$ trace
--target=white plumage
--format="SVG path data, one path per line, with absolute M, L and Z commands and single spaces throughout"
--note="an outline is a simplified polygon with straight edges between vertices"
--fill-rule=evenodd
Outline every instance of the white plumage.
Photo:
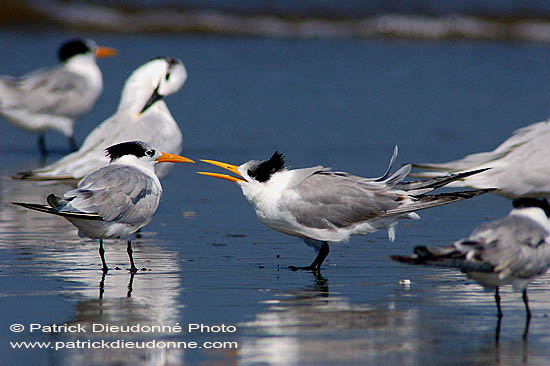
M 56 130 L 62 133 L 68 138 L 71 149 L 76 151 L 76 144 L 73 137 L 74 133 L 73 126 L 77 119 L 91 110 L 101 93 L 103 88 L 102 74 L 96 62 L 96 58 L 116 55 L 113 48 L 101 47 L 91 40 L 74 39 L 63 43 L 59 51 L 60 64 L 54 68 L 40 69 L 20 77 L 0 76 L 0 115 L 17 127 L 32 132 L 39 132 L 39 145 L 42 155 L 46 154 L 43 133 L 48 130 Z
M 415 254 L 408 256 L 390 256 L 394 260 L 406 263 L 448 267 L 457 268 L 488 289 L 494 289 L 499 319 L 502 315 L 500 304 L 499 287 L 505 285 L 512 285 L 515 290 L 523 291 L 523 298 L 528 318 L 531 316 L 528 305 L 527 290 L 527 285 L 534 277 L 544 274 L 550 266 L 550 207 L 545 199 L 522 198 L 514 201 L 514 208 L 507 217 L 484 224 L 475 229 L 471 235 L 448 246 L 431 247 L 419 246 L 414 249 Z
M 429 163 L 413 164 L 413 167 L 425 171 L 411 173 L 412 177 L 429 178 L 475 169 L 491 168 L 485 172 L 454 182 L 451 186 L 456 187 L 489 188 L 497 188 L 496 193 L 512 199 L 524 197 L 550 197 L 550 121 L 542 121 L 519 129 L 509 138 L 492 151 L 472 154 L 457 160 L 445 163 Z
M 211 160 L 202 161 L 230 170 L 240 177 L 211 173 L 199 173 L 236 182 L 241 187 L 243 194 L 252 205 L 260 222 L 277 231 L 301 238 L 318 253 L 312 264 L 299 269 L 318 270 L 329 252 L 328 242 L 336 242 L 347 240 L 349 236 L 368 233 L 387 228 L 390 240 L 394 239 L 397 220 L 402 218 L 416 219 L 420 218 L 414 211 L 437 206 L 473 197 L 487 191 L 476 191 L 426 195 L 426 193 L 456 180 L 478 172 L 469 172 L 428 181 L 410 182 L 404 181 L 411 168 L 408 164 L 390 176 L 390 170 L 397 153 L 396 147 L 387 171 L 384 175 L 378 178 L 363 178 L 343 172 L 335 172 L 321 166 L 303 169 L 287 170 L 284 166 L 283 156 L 277 152 L 267 161 L 250 161 L 238 166 Z
M 148 143 L 140 141 L 130 141 L 111 146 L 106 149 L 111 162 L 108 166 L 103 167 L 93 172 L 82 180 L 76 189 L 68 191 L 61 197 L 50 195 L 47 199 L 49 206 L 25 203 L 13 203 L 20 206 L 39 211 L 62 216 L 79 229 L 79 235 L 100 240 L 100 255 L 102 260 L 104 273 L 108 270 L 104 257 L 103 239 L 128 239 L 127 249 L 131 264 L 131 271 L 136 272 L 136 268 L 133 261 L 130 236 L 135 232 L 149 223 L 156 212 L 162 195 L 162 187 L 159 180 L 154 171 L 154 167 L 158 162 L 192 163 L 192 160 L 176 155 L 161 152 Z
M 20 173 L 14 178 L 40 180 L 54 180 L 65 179 L 80 180 L 88 174 L 97 169 L 108 164 L 108 160 L 104 153 L 104 149 L 111 145 L 126 141 L 137 140 L 148 142 L 165 152 L 173 154 L 181 154 L 182 146 L 182 134 L 180 129 L 162 98 L 178 91 L 186 80 L 187 74 L 181 61 L 175 58 L 161 57 L 147 62 L 132 73 L 124 85 L 120 102 L 116 112 L 97 127 L 88 135 L 80 149 L 45 167 L 26 172 Z M 160 179 L 167 175 L 172 164 L 164 164 L 157 167 L 156 171 Z

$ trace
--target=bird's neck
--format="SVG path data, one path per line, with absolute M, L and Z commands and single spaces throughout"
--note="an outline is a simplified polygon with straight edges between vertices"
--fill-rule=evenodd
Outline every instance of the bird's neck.
M 109 165 L 117 165 L 130 166 L 135 168 L 154 179 L 158 180 L 155 173 L 154 167 L 155 163 L 150 161 L 143 161 L 131 155 L 125 155 L 114 161 Z
M 64 64 L 65 69 L 78 74 L 87 79 L 92 83 L 97 85 L 102 86 L 103 82 L 102 78 L 102 74 L 99 68 L 93 55 L 86 54 L 84 55 L 78 55 L 74 56 Z
M 158 85 L 161 77 L 160 75 L 151 74 L 146 71 L 148 70 L 138 69 L 139 72 L 134 72 L 125 83 L 122 93 L 118 108 L 118 110 L 123 110 L 138 114 L 144 107 Z
M 550 234 L 550 221 L 542 209 L 535 207 L 525 207 L 527 208 L 522 208 L 511 210 L 510 215 L 522 216 L 529 218 L 535 221 L 545 228 Z
M 269 181 L 261 183 L 256 181 L 246 182 L 238 182 L 246 199 L 255 206 L 267 205 L 274 204 L 281 196 L 287 187 L 288 183 L 288 177 L 286 174 L 278 173 L 273 176 Z

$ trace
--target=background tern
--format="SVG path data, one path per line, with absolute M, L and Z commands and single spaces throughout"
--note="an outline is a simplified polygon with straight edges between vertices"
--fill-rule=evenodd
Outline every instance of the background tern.
M 512 199 L 527 197 L 550 198 L 550 121 L 542 121 L 517 130 L 505 141 L 492 151 L 472 154 L 457 160 L 445 163 L 429 163 L 413 164 L 414 168 L 427 171 L 411 173 L 411 177 L 432 178 L 474 169 L 492 168 L 488 171 L 453 182 L 450 186 L 457 187 L 488 188 L 497 188 L 496 193 Z
M 515 290 L 521 290 L 526 311 L 527 319 L 525 335 L 527 334 L 528 324 L 531 314 L 528 303 L 527 288 L 528 283 L 536 276 L 544 274 L 550 266 L 550 207 L 546 199 L 521 198 L 513 202 L 514 208 L 507 217 L 483 224 L 474 230 L 468 238 L 462 239 L 448 246 L 427 247 L 419 246 L 414 249 L 415 254 L 408 256 L 391 256 L 392 259 L 403 263 L 450 267 L 459 269 L 487 289 L 494 289 L 498 319 L 502 318 L 502 312 L 500 303 L 499 286 L 511 284 Z M 497 340 L 500 327 L 500 321 L 497 327 Z
M 335 172 L 321 166 L 302 169 L 290 170 L 285 169 L 283 156 L 277 152 L 267 161 L 252 160 L 238 166 L 211 160 L 202 161 L 224 168 L 238 175 L 238 177 L 223 174 L 199 172 L 199 173 L 236 182 L 241 188 L 244 195 L 253 206 L 260 221 L 272 229 L 290 235 L 302 238 L 305 244 L 313 248 L 317 254 L 311 265 L 304 267 L 289 267 L 293 269 L 301 269 L 318 271 L 329 252 L 328 242 L 338 242 L 349 239 L 350 235 L 364 234 L 384 228 L 388 230 L 388 237 L 393 241 L 395 237 L 395 227 L 399 218 L 420 219 L 415 211 L 474 197 L 489 190 L 480 190 L 432 195 L 424 194 L 451 182 L 479 172 L 475 171 L 426 181 L 408 182 L 403 181 L 411 169 L 410 165 L 404 166 L 390 176 L 390 171 L 397 154 L 397 146 L 385 174 L 378 178 L 363 178 L 343 172 Z
M 159 162 L 194 163 L 189 159 L 181 156 L 159 152 L 151 144 L 140 141 L 130 141 L 111 146 L 105 150 L 110 160 L 110 164 L 95 171 L 82 180 L 76 189 L 66 192 L 62 198 L 52 194 L 47 197 L 48 205 L 14 202 L 14 204 L 30 209 L 61 216 L 78 228 L 79 235 L 99 240 L 99 252 L 102 262 L 104 272 L 109 271 L 104 256 L 103 240 L 112 238 L 127 239 L 127 250 L 130 261 L 132 272 L 136 272 L 132 252 L 130 236 L 135 232 L 149 223 L 156 212 L 162 195 L 162 187 L 159 180 L 154 171 L 154 166 Z
M 148 142 L 165 152 L 173 154 L 181 154 L 182 144 L 182 134 L 180 129 L 162 98 L 178 91 L 186 80 L 187 74 L 183 63 L 178 59 L 167 57 L 160 57 L 147 62 L 132 73 L 125 83 L 117 111 L 92 131 L 86 138 L 80 149 L 45 167 L 26 172 L 19 173 L 13 178 L 22 179 L 45 180 L 79 180 L 95 170 L 108 164 L 108 160 L 104 153 L 106 147 L 125 141 L 136 140 Z M 159 178 L 163 178 L 171 168 L 171 164 L 163 164 L 158 166 L 156 172 Z
M 17 127 L 32 132 L 39 132 L 39 146 L 41 154 L 45 156 L 47 152 L 44 139 L 44 132 L 51 129 L 57 130 L 64 134 L 68 139 L 71 151 L 75 151 L 77 147 L 74 138 L 73 127 L 75 120 L 91 110 L 102 91 L 103 85 L 102 74 L 96 63 L 96 58 L 112 56 L 116 54 L 115 50 L 111 48 L 98 46 L 94 41 L 87 39 L 75 39 L 64 42 L 61 46 L 58 53 L 60 64 L 56 67 L 45 69 L 40 69 L 20 77 L 0 76 L 0 115 Z

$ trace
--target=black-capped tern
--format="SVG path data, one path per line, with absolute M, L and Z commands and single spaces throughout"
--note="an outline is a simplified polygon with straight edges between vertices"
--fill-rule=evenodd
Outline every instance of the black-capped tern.
M 497 307 L 497 314 L 500 320 L 502 313 L 500 301 L 499 287 L 505 285 L 512 285 L 514 289 L 522 292 L 527 318 L 532 317 L 528 304 L 527 285 L 534 277 L 544 274 L 550 267 L 550 206 L 545 199 L 522 198 L 513 201 L 514 208 L 507 217 L 483 224 L 476 228 L 469 237 L 459 240 L 448 246 L 437 246 L 433 247 L 417 246 L 414 250 L 415 254 L 407 256 L 393 255 L 391 259 L 404 263 L 457 268 L 486 288 L 495 291 L 495 299 Z
M 180 129 L 162 98 L 178 91 L 186 80 L 187 73 L 183 64 L 179 59 L 168 57 L 159 57 L 149 61 L 135 70 L 130 76 L 125 83 L 117 111 L 92 131 L 86 138 L 80 149 L 45 167 L 26 172 L 18 173 L 14 178 L 20 179 L 43 180 L 74 180 L 78 181 L 95 170 L 110 163 L 103 152 L 106 147 L 125 141 L 138 140 L 150 143 L 162 151 L 173 154 L 180 154 L 182 149 L 182 134 Z M 168 172 L 173 164 L 161 164 L 156 169 L 157 175 L 162 179 Z
M 48 205 L 14 202 L 14 204 L 30 209 L 61 216 L 78 228 L 79 235 L 94 239 L 99 239 L 99 252 L 102 262 L 104 272 L 109 271 L 104 256 L 103 239 L 127 239 L 127 250 L 130 261 L 132 273 L 137 271 L 133 259 L 130 235 L 149 223 L 156 212 L 159 205 L 162 193 L 162 187 L 153 167 L 158 163 L 168 162 L 179 163 L 194 163 L 190 159 L 180 156 L 161 152 L 150 144 L 140 141 L 121 142 L 106 149 L 106 154 L 110 160 L 110 164 L 93 172 L 82 180 L 76 189 L 68 191 L 61 198 L 52 194 L 47 197 Z
M 117 53 L 113 48 L 98 46 L 94 41 L 87 39 L 73 39 L 63 43 L 60 48 L 58 54 L 60 62 L 58 66 L 51 68 L 37 70 L 20 77 L 0 76 L 0 115 L 17 127 L 32 132 L 37 132 L 39 136 L 39 146 L 41 154 L 45 156 L 47 152 L 44 139 L 44 132 L 48 130 L 57 130 L 64 134 L 68 139 L 71 150 L 75 151 L 77 147 L 75 142 L 73 125 L 77 119 L 92 109 L 103 89 L 103 83 L 102 74 L 96 62 L 96 58 L 113 56 Z
M 289 267 L 293 269 L 301 269 L 318 271 L 329 252 L 328 242 L 339 242 L 349 239 L 350 235 L 366 234 L 381 229 L 387 229 L 390 240 L 394 240 L 397 220 L 401 218 L 418 219 L 419 217 L 414 211 L 471 198 L 488 191 L 484 190 L 426 195 L 426 193 L 454 181 L 479 172 L 471 172 L 428 181 L 403 182 L 411 168 L 409 164 L 390 175 L 390 170 L 397 153 L 396 147 L 387 171 L 381 178 L 363 178 L 343 172 L 336 172 L 321 166 L 291 170 L 286 169 L 283 156 L 276 151 L 269 160 L 263 161 L 251 160 L 239 166 L 211 160 L 200 160 L 218 166 L 233 172 L 236 176 L 215 173 L 199 172 L 201 174 L 224 179 L 237 183 L 241 188 L 244 195 L 254 208 L 257 216 L 262 223 L 277 231 L 302 238 L 305 244 L 313 248 L 317 254 L 311 265 L 304 267 Z

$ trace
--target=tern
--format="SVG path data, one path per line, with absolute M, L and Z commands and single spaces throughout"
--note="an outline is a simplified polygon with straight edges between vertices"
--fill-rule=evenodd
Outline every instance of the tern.
M 532 316 L 528 304 L 527 285 L 534 277 L 544 274 L 550 267 L 550 206 L 545 199 L 522 198 L 513 201 L 513 208 L 507 217 L 483 224 L 476 228 L 469 237 L 457 241 L 450 245 L 433 247 L 417 246 L 414 250 L 415 254 L 408 256 L 393 255 L 389 258 L 404 263 L 457 268 L 466 274 L 487 289 L 495 291 L 495 297 L 498 318 L 502 318 L 499 290 L 500 286 L 511 284 L 515 290 L 522 291 L 522 296 L 528 320 Z
M 550 121 L 542 121 L 517 130 L 511 136 L 492 151 L 472 154 L 457 160 L 445 163 L 429 163 L 413 164 L 413 167 L 425 171 L 411 173 L 410 177 L 429 178 L 475 169 L 492 168 L 487 171 L 452 183 L 452 187 L 490 188 L 497 188 L 495 193 L 511 199 L 515 199 L 523 197 L 550 198 L 550 135 Z
M 75 151 L 77 147 L 74 138 L 73 125 L 77 119 L 91 110 L 102 91 L 103 85 L 102 74 L 96 62 L 96 58 L 114 56 L 117 52 L 113 48 L 98 46 L 94 41 L 87 39 L 73 39 L 63 43 L 59 49 L 58 54 L 60 64 L 54 68 L 40 69 L 20 77 L 0 76 L 0 115 L 17 127 L 32 132 L 37 132 L 39 136 L 39 146 L 42 157 L 47 154 L 44 137 L 44 132 L 52 129 L 57 130 L 64 134 L 68 139 L 71 151 Z
M 60 216 L 66 219 L 78 228 L 79 237 L 86 237 L 99 240 L 99 250 L 104 272 L 109 271 L 104 255 L 103 239 L 127 239 L 127 251 L 130 261 L 132 273 L 137 271 L 133 258 L 130 236 L 135 232 L 150 222 L 159 205 L 162 193 L 162 187 L 159 180 L 154 171 L 154 166 L 158 163 L 166 162 L 181 163 L 194 163 L 194 161 L 182 156 L 161 152 L 148 143 L 140 141 L 130 141 L 111 146 L 106 149 L 106 154 L 110 160 L 110 164 L 93 172 L 82 180 L 76 189 L 68 191 L 61 198 L 52 194 L 47 197 L 47 205 L 13 202 L 13 204 L 30 209 Z
M 306 245 L 313 248 L 317 255 L 311 265 L 303 267 L 289 267 L 294 270 L 299 269 L 317 271 L 329 253 L 329 242 L 338 242 L 348 240 L 351 235 L 364 234 L 387 228 L 390 241 L 395 240 L 395 227 L 399 218 L 420 219 L 416 211 L 474 197 L 490 190 L 480 190 L 432 195 L 424 194 L 451 182 L 479 172 L 469 172 L 428 181 L 406 182 L 402 181 L 411 170 L 410 164 L 403 167 L 390 176 L 390 171 L 397 154 L 397 146 L 385 174 L 378 178 L 363 178 L 343 172 L 336 172 L 321 166 L 291 170 L 286 169 L 283 155 L 276 151 L 267 161 L 251 160 L 239 166 L 211 160 L 200 160 L 234 172 L 238 177 L 224 174 L 199 172 L 201 174 L 228 180 L 238 184 L 247 200 L 251 203 L 260 221 L 274 230 L 303 239 Z
M 108 164 L 108 160 L 104 153 L 106 147 L 125 141 L 138 140 L 147 142 L 168 153 L 175 154 L 180 154 L 182 149 L 182 134 L 180 129 L 163 100 L 165 96 L 175 93 L 180 89 L 187 77 L 187 72 L 183 64 L 179 59 L 168 57 L 160 57 L 149 61 L 135 70 L 130 76 L 125 83 L 120 101 L 116 112 L 93 130 L 85 139 L 80 149 L 45 167 L 26 172 L 19 173 L 13 178 L 20 179 L 43 180 L 80 180 L 93 171 Z M 168 174 L 172 164 L 164 164 L 157 167 L 156 173 L 161 179 Z

